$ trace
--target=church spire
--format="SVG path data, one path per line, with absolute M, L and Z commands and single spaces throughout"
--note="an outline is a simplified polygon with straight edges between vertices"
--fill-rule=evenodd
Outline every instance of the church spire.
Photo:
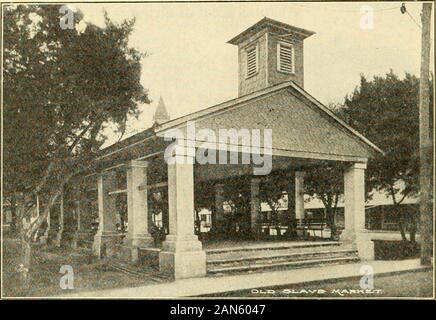
M 161 96 L 159 99 L 158 105 L 154 114 L 153 119 L 156 124 L 161 124 L 170 120 L 170 117 L 165 106 L 165 104 Z

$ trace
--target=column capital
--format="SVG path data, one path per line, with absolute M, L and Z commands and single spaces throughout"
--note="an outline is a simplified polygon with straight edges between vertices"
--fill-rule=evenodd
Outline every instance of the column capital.
M 187 145 L 186 147 L 184 139 L 181 141 L 179 140 L 176 146 L 171 145 L 165 150 L 164 155 L 164 159 L 167 165 L 182 164 L 195 164 L 196 152 L 195 143 L 193 146 Z
M 353 163 L 350 167 L 350 169 L 361 169 L 365 170 L 367 167 L 367 163 L 362 163 L 358 162 L 360 163 Z
M 305 171 L 296 171 L 294 172 L 295 178 L 304 178 L 305 174 Z
M 149 161 L 139 160 L 131 160 L 125 164 L 127 169 L 134 168 L 147 168 L 149 163 L 147 162 Z
M 193 154 L 189 154 L 177 153 L 167 158 L 165 158 L 165 161 L 168 166 L 179 165 L 186 165 L 184 164 L 194 165 L 195 163 L 195 153 Z M 188 149 L 190 150 L 194 150 L 195 152 L 195 149 Z

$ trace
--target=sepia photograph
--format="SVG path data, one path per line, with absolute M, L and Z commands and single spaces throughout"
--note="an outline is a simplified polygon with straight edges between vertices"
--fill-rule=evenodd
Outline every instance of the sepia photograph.
M 206 318 L 227 315 L 261 317 L 271 311 L 269 304 L 279 300 L 399 300 L 434 300 L 434 20 L 434 3 L 430 1 L 343 1 L 296 2 L 238 1 L 154 1 L 1 2 L 1 300 L 172 299 L 161 312 L 171 317 Z M 208 308 L 201 304 L 226 299 Z

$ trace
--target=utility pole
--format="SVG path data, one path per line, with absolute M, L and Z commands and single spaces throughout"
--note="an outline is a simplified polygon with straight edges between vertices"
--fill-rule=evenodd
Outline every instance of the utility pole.
M 430 137 L 430 121 L 429 117 L 430 111 L 429 65 L 430 61 L 430 39 L 431 17 L 432 3 L 423 3 L 421 18 L 422 24 L 421 55 L 420 81 L 419 90 L 419 119 L 420 123 L 419 127 L 420 135 L 420 223 L 421 249 L 421 265 L 432 265 L 433 241 L 433 215 L 432 192 L 432 186 L 431 182 L 432 176 L 432 143 Z

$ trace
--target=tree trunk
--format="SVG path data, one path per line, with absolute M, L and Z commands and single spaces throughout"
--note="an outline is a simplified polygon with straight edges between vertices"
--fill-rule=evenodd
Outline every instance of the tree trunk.
M 22 233 L 21 242 L 21 253 L 22 257 L 21 258 L 22 262 L 20 267 L 19 268 L 20 277 L 21 285 L 25 286 L 26 288 L 29 284 L 29 277 L 28 279 L 31 263 L 32 248 L 31 245 L 31 239 L 29 239 L 23 234 Z
M 334 216 L 334 211 L 332 207 L 327 207 L 326 210 L 326 223 L 328 227 L 329 227 L 331 231 L 331 235 L 330 238 L 333 239 L 335 238 L 337 231 L 336 233 L 336 228 Z
M 23 203 L 23 213 L 20 217 L 20 232 L 21 242 L 22 268 L 20 268 L 22 281 L 24 285 L 28 285 L 28 274 L 31 265 L 32 243 L 36 233 L 44 222 L 46 221 L 48 214 L 53 205 L 56 201 L 58 197 L 62 192 L 63 185 L 69 181 L 73 175 L 69 174 L 62 183 L 49 198 L 48 202 L 43 211 L 33 223 L 31 221 L 32 212 L 35 208 L 36 204 L 31 200 L 34 193 L 32 192 L 23 198 L 28 200 Z
M 280 238 L 281 236 L 281 231 L 279 217 L 278 211 L 275 208 L 274 203 L 271 203 L 270 208 L 271 206 L 272 212 L 271 210 L 272 215 L 272 219 L 271 219 L 273 224 L 275 225 L 275 229 L 277 234 L 277 238 Z
M 73 150 L 80 140 L 90 128 L 90 141 L 95 141 L 96 137 L 100 130 L 101 124 L 103 120 L 98 119 L 93 127 L 89 126 L 79 134 L 71 146 L 65 150 L 58 148 L 59 157 L 50 162 L 41 178 L 31 192 L 28 193 L 24 198 L 23 208 L 20 208 L 20 212 L 17 216 L 17 223 L 19 227 L 22 248 L 22 269 L 27 282 L 27 274 L 29 271 L 31 262 L 32 242 L 37 232 L 41 226 L 46 220 L 49 212 L 58 197 L 62 192 L 63 186 L 68 183 L 75 174 L 92 166 L 92 159 L 90 155 L 82 158 L 74 158 L 72 154 Z M 42 214 L 32 223 L 31 220 L 31 211 L 36 206 L 32 198 L 42 192 L 44 192 L 50 195 L 49 199 Z
M 322 199 L 323 204 L 324 204 L 326 216 L 326 223 L 328 227 L 329 227 L 331 231 L 331 235 L 330 237 L 332 240 L 335 239 L 337 232 L 335 222 L 335 215 L 332 205 L 333 207 L 333 195 L 331 194 L 327 194 L 324 199 Z
M 217 217 L 215 206 L 212 206 L 211 211 L 211 224 L 210 233 L 212 234 L 216 234 L 217 232 L 217 221 L 216 217 Z
M 281 229 L 279 225 L 276 226 L 277 237 L 280 238 L 282 236 L 281 233 Z
M 407 241 L 407 240 L 404 223 L 404 216 L 399 207 L 399 203 L 397 202 L 393 185 L 391 185 L 390 188 L 390 192 L 392 197 L 393 203 L 393 205 L 395 212 L 398 212 L 398 223 L 400 231 L 401 236 L 403 241 Z
M 32 249 L 31 246 L 32 237 L 27 237 L 27 228 L 24 226 L 25 222 L 23 221 L 20 223 L 22 224 L 21 229 L 21 264 L 19 269 L 20 275 L 21 283 L 24 287 L 28 285 L 28 274 L 30 270 Z M 23 216 L 22 220 L 26 220 L 28 218 Z M 30 222 L 29 220 L 29 224 L 30 226 Z
M 194 210 L 195 214 L 194 229 L 195 234 L 199 236 L 201 235 L 201 220 L 199 215 L 199 211 L 198 210 Z
M 17 227 L 17 216 L 16 207 L 17 203 L 16 200 L 16 196 L 15 192 L 13 192 L 11 198 L 11 221 L 10 228 L 11 234 L 13 237 L 16 233 Z
M 412 212 L 410 218 L 410 241 L 412 242 L 416 242 L 416 235 L 417 229 L 416 216 L 414 212 Z
M 405 228 L 404 221 L 404 217 L 403 213 L 400 212 L 399 214 L 399 218 L 398 223 L 401 235 L 403 241 L 407 241 L 406 233 Z M 399 207 L 398 205 L 394 205 L 394 208 L 399 209 Z
M 416 229 L 412 231 L 411 229 L 410 233 L 410 241 L 412 242 L 416 242 Z

